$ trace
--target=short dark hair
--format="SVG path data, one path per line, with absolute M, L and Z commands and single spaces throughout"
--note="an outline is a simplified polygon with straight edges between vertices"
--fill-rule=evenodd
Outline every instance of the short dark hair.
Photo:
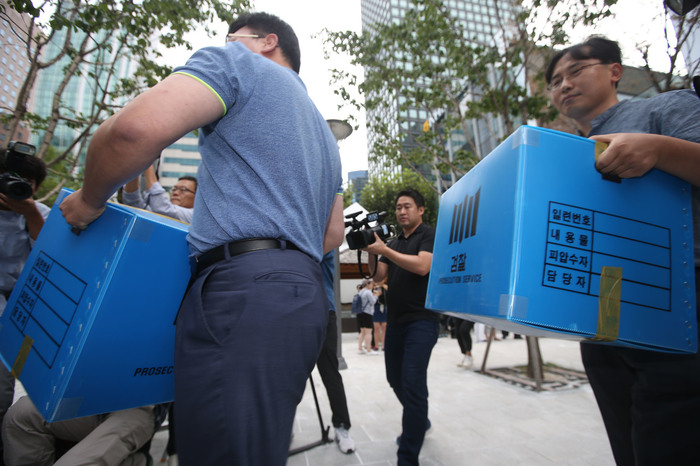
M 604 64 L 621 63 L 621 50 L 619 44 L 602 36 L 591 36 L 584 42 L 569 47 L 558 52 L 551 58 L 545 73 L 546 84 L 550 84 L 554 70 L 558 62 L 563 57 L 568 54 L 574 59 L 578 60 L 587 59 L 598 59 Z
M 23 178 L 33 180 L 35 183 L 35 188 L 38 188 L 45 179 L 47 175 L 47 167 L 44 161 L 34 156 L 27 156 L 24 160 L 20 169 L 15 171 L 17 175 Z M 4 164 L 0 164 L 0 171 L 6 171 Z M 7 149 L 2 150 L 3 160 Z
M 292 27 L 277 16 L 266 13 L 260 12 L 258 13 L 247 13 L 243 14 L 230 24 L 229 33 L 233 33 L 246 26 L 259 35 L 275 33 L 278 37 L 278 44 L 283 54 L 287 59 L 295 72 L 298 74 L 300 69 L 300 49 L 298 39 Z
M 395 204 L 397 203 L 400 197 L 407 196 L 412 198 L 416 204 L 417 207 L 425 207 L 425 200 L 423 195 L 412 187 L 409 187 L 402 190 L 396 195 L 395 200 Z
M 196 190 L 198 185 L 197 178 L 193 176 L 187 175 L 186 175 L 178 178 L 178 181 L 183 180 L 191 181 L 194 182 L 195 188 L 195 192 Z

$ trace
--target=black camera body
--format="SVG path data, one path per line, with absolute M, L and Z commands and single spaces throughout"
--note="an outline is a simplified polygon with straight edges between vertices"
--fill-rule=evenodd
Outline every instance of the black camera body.
M 0 193 L 4 194 L 10 198 L 17 200 L 23 200 L 32 196 L 33 192 L 33 188 L 30 182 L 26 179 L 18 175 L 18 172 L 22 172 L 29 157 L 34 157 L 36 151 L 36 147 L 30 144 L 16 141 L 11 141 L 8 145 L 7 149 L 0 155 Z
M 351 227 L 351 231 L 345 236 L 350 249 L 355 250 L 364 248 L 376 241 L 374 233 L 385 242 L 394 235 L 394 228 L 382 222 L 388 212 L 380 212 L 374 211 L 368 213 L 362 221 L 356 219 L 362 213 L 358 212 L 344 216 L 350 220 L 345 222 L 345 227 Z M 369 224 L 377 223 L 373 226 Z

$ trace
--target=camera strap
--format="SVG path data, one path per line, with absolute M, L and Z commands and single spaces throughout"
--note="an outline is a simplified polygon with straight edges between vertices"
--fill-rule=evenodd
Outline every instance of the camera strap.
M 357 258 L 358 266 L 360 274 L 363 278 L 368 279 L 373 278 L 376 274 L 378 266 L 378 256 L 375 255 L 375 262 L 374 273 L 371 274 L 373 275 L 365 275 L 363 271 L 361 259 L 361 255 L 362 251 L 358 249 L 357 252 Z M 368 257 L 368 268 L 369 266 L 369 255 Z

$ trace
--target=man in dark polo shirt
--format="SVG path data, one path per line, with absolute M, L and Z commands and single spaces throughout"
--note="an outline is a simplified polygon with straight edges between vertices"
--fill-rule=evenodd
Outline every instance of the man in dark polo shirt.
M 430 427 L 428 408 L 427 370 L 431 353 L 439 335 L 439 315 L 424 308 L 431 264 L 435 230 L 421 222 L 425 209 L 423 195 L 409 187 L 396 195 L 396 218 L 403 232 L 388 244 L 383 243 L 375 234 L 376 241 L 365 249 L 369 254 L 370 273 L 374 271 L 375 256 L 381 255 L 374 278 L 378 283 L 388 276 L 386 300 L 388 313 L 385 343 L 385 359 L 387 379 L 403 407 L 402 433 L 398 440 L 398 465 L 416 465 L 426 432 Z

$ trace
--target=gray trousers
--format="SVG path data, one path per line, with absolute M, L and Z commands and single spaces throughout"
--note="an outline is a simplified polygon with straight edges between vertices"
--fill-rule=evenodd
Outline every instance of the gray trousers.
M 6 412 L 12 404 L 14 396 L 15 379 L 7 369 L 4 364 L 0 361 L 0 427 Z M 0 466 L 3 464 L 2 458 L 3 456 L 3 444 L 0 437 Z
M 28 397 L 21 397 L 8 411 L 3 422 L 2 435 L 5 448 L 4 459 L 7 466 L 30 465 L 34 466 L 53 465 L 71 466 L 90 465 L 147 465 L 146 455 L 136 452 L 151 439 L 155 427 L 152 406 L 117 411 L 103 416 L 89 416 L 51 423 L 45 421 Z M 55 442 L 56 438 L 77 444 L 55 462 Z

